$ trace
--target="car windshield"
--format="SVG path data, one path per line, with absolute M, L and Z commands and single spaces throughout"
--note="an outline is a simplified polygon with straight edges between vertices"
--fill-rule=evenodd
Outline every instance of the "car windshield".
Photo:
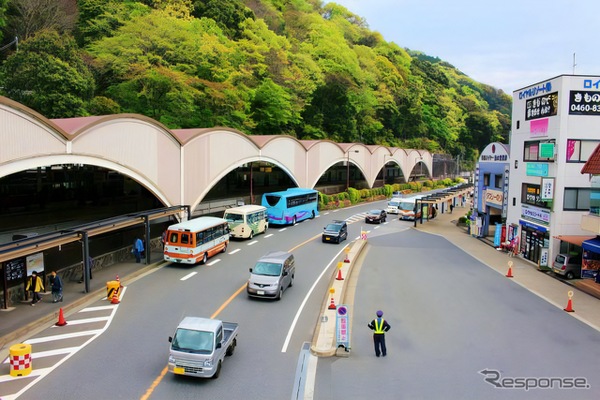
M 281 264 L 262 262 L 258 262 L 255 266 L 252 272 L 259 275 L 274 276 L 279 276 L 281 273 Z
M 242 222 L 244 218 L 244 216 L 240 214 L 228 213 L 226 213 L 223 218 L 229 222 Z
M 413 210 L 414 208 L 414 203 L 405 202 L 401 202 L 403 203 L 400 203 L 399 208 L 403 210 Z
M 210 354 L 213 350 L 214 336 L 214 332 L 199 331 L 184 329 L 178 329 L 172 342 L 172 350 L 185 351 L 192 353 Z
M 401 203 L 392 201 L 388 203 L 388 205 L 394 207 L 399 207 L 397 206 Z
M 341 225 L 335 224 L 328 224 L 325 230 L 328 231 L 339 232 L 341 228 Z
M 380 215 L 381 211 L 379 210 L 371 210 L 367 213 L 369 214 L 374 215 Z

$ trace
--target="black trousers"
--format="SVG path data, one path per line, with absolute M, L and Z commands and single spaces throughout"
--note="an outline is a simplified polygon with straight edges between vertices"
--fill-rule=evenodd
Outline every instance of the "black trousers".
M 375 351 L 376 356 L 380 357 L 380 353 L 384 356 L 386 356 L 386 352 L 385 338 L 385 334 L 373 334 Z

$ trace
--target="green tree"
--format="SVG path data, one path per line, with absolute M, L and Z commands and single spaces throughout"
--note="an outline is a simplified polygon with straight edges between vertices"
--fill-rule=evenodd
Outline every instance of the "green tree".
M 8 7 L 8 1 L 10 0 L 0 0 L 0 42 L 3 38 L 3 30 L 6 26 L 6 19 L 7 19 L 6 15 Z
M 193 14 L 196 18 L 200 18 L 204 17 L 213 19 L 228 37 L 234 39 L 239 39 L 243 35 L 239 25 L 247 19 L 254 19 L 256 18 L 252 10 L 245 6 L 241 0 L 200 0 L 194 2 L 194 9 Z
M 251 115 L 253 120 L 256 124 L 254 131 L 259 134 L 266 134 L 271 135 L 285 133 L 286 126 L 297 121 L 299 117 L 292 110 L 290 99 L 291 96 L 281 87 L 276 84 L 270 79 L 266 79 L 256 91 L 251 103 Z
M 4 88 L 8 96 L 34 109 L 49 118 L 61 118 L 85 115 L 84 103 L 90 100 L 92 96 L 94 82 L 91 74 L 82 61 L 82 55 L 72 37 L 64 34 L 59 35 L 56 31 L 42 31 L 23 43 L 18 52 L 9 57 L 1 69 L 4 80 Z

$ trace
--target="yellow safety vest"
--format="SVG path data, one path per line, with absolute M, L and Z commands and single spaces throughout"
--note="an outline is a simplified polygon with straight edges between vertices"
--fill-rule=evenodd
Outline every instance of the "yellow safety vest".
M 375 319 L 375 328 L 374 333 L 379 334 L 383 334 L 384 332 L 383 328 L 384 320 L 379 318 L 377 319 Z M 380 323 L 378 326 L 378 319 Z

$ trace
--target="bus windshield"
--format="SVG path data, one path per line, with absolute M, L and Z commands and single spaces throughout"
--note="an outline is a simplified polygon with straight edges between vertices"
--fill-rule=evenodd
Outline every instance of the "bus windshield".
M 403 210 L 414 210 L 415 205 L 414 203 L 406 202 L 401 202 L 399 206 L 398 207 Z
M 400 203 L 395 201 L 391 201 L 387 204 L 390 206 L 394 207 L 398 207 Z
M 269 206 L 273 207 L 277 205 L 281 198 L 280 196 L 274 195 L 265 195 L 265 198 L 269 205 Z
M 244 217 L 242 214 L 226 213 L 223 218 L 229 222 L 243 222 L 244 218 Z

